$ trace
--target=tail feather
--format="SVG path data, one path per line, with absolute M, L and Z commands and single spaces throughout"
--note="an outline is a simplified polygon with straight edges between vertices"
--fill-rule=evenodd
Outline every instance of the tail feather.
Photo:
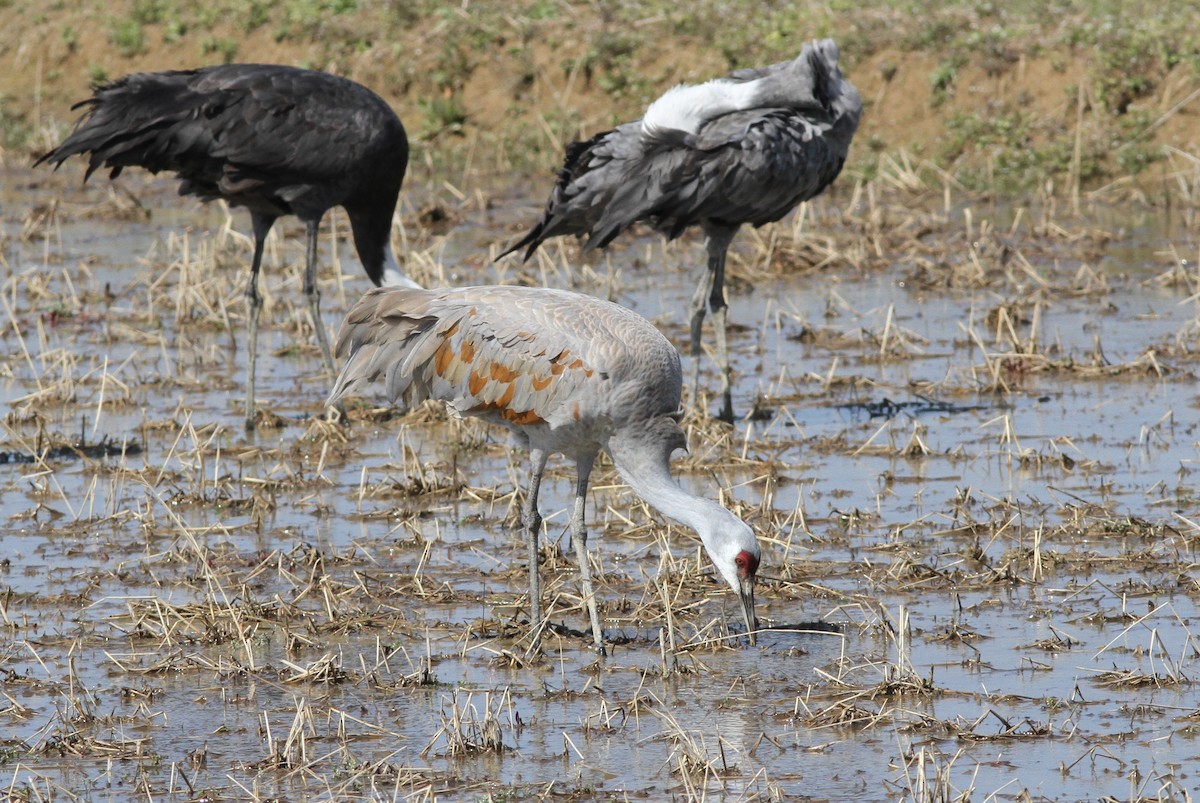
M 571 204 L 570 189 L 577 178 L 588 171 L 591 162 L 590 151 L 613 132 L 605 131 L 587 140 L 570 142 L 567 146 L 562 166 L 558 172 L 555 185 L 548 199 L 541 218 L 525 236 L 498 255 L 496 260 L 522 249 L 526 249 L 522 261 L 528 261 L 536 250 L 546 239 L 562 234 L 587 234 L 590 227 L 578 214 Z
M 88 154 L 88 164 L 85 180 L 102 166 L 112 169 L 112 177 L 116 177 L 124 167 L 139 166 L 155 172 L 176 168 L 181 157 L 198 149 L 210 135 L 196 115 L 197 96 L 187 85 L 193 72 L 174 72 L 133 74 L 94 88 L 93 96 L 71 107 L 85 109 L 71 134 L 60 145 L 36 159 L 35 166 L 50 161 L 56 168 L 71 156 Z
M 522 249 L 527 249 L 521 260 L 526 263 L 545 239 L 542 235 L 546 227 L 546 220 L 545 215 L 525 236 L 499 254 L 494 261 L 498 260 Z
M 340 331 L 336 348 L 336 356 L 347 360 L 335 382 L 326 404 L 332 405 L 361 386 L 373 383 L 382 377 L 386 396 L 394 402 L 416 403 L 424 399 L 413 380 L 419 366 L 431 359 L 440 342 L 434 329 L 440 318 L 425 312 L 426 290 L 390 287 L 372 289 L 350 310 Z

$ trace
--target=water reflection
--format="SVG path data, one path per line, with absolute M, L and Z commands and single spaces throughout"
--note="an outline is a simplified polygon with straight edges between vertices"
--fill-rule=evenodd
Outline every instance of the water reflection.
M 658 627 L 631 614 L 664 570 L 648 518 L 603 466 L 588 511 L 595 554 L 613 588 L 611 630 L 632 636 L 603 663 L 570 638 L 555 644 L 549 663 L 521 666 L 501 632 L 522 610 L 524 546 L 512 526 L 521 467 L 503 433 L 430 415 L 361 421 L 342 439 L 309 429 L 326 391 L 318 354 L 290 306 L 296 272 L 270 270 L 259 392 L 284 425 L 248 436 L 240 428 L 241 361 L 229 350 L 242 308 L 241 241 L 220 242 L 220 211 L 189 208 L 144 183 L 151 221 L 84 217 L 96 190 L 12 182 L 3 201 L 9 315 L 0 392 L 9 410 L 4 449 L 34 451 L 51 436 L 136 440 L 143 453 L 113 460 L 65 460 L 3 467 L 5 662 L 29 717 L 4 712 L 20 745 L 60 744 L 73 676 L 111 712 L 105 733 L 142 733 L 163 761 L 154 781 L 167 789 L 171 763 L 207 750 L 207 769 L 188 764 L 196 782 L 228 790 L 230 779 L 286 796 L 327 789 L 283 766 L 294 725 L 343 769 L 370 760 L 419 771 L 403 787 L 417 795 L 421 778 L 458 778 L 451 796 L 482 797 L 496 785 L 669 795 L 846 797 L 847 790 L 909 789 L 905 766 L 924 748 L 964 787 L 1060 796 L 1128 795 L 1128 768 L 1189 760 L 1184 716 L 1195 709 L 1195 591 L 1185 568 L 1194 564 L 1197 444 L 1194 388 L 1197 310 L 1191 286 L 1170 281 L 1164 252 L 1196 252 L 1187 233 L 1118 210 L 1089 224 L 1127 233 L 1084 250 L 1045 234 L 1035 249 L 1007 232 L 1017 213 L 995 206 L 935 234 L 927 252 L 884 253 L 878 270 L 757 272 L 748 237 L 737 263 L 750 277 L 733 297 L 736 410 L 750 410 L 759 394 L 772 415 L 725 430 L 696 430 L 681 479 L 699 491 L 718 486 L 758 524 L 766 543 L 761 613 L 770 625 L 756 649 L 695 648 L 664 676 Z M 679 344 L 701 246 L 690 239 L 667 247 L 648 237 L 566 271 L 551 261 L 530 267 L 530 279 L 611 294 L 654 320 Z M 479 246 L 532 205 L 525 198 L 414 247 L 415 265 L 434 260 L 455 280 L 513 279 L 518 267 L 485 263 Z M 488 693 L 506 751 L 453 756 L 443 729 L 456 695 L 484 719 Z M 42 749 L 24 762 L 75 791 L 120 782 L 95 748 L 71 760 Z M 548 540 L 562 550 L 572 477 L 561 467 L 542 488 Z M 16 211 L 61 193 L 81 206 L 29 239 Z M 367 283 L 349 257 L 342 278 L 326 281 L 325 314 L 330 327 Z M 551 569 L 565 624 L 582 627 L 570 557 Z M 291 683 L 292 674 L 330 656 L 346 677 L 339 682 Z M 720 621 L 725 598 L 698 597 L 699 622 Z M 665 543 L 684 560 L 696 552 L 695 540 L 672 528 Z M 795 623 L 836 621 L 841 634 L 791 632 Z M 889 685 L 903 664 L 933 687 Z M 226 587 L 205 570 L 216 565 L 241 580 Z M 286 241 L 268 261 L 301 262 Z M 152 704 L 131 703 L 127 688 L 150 689 Z M 897 637 L 902 607 L 911 622 L 903 652 Z M 1091 755 L 1082 742 L 1122 734 Z M 1025 259 L 1016 281 L 996 278 Z M 246 629 L 225 632 L 231 610 Z

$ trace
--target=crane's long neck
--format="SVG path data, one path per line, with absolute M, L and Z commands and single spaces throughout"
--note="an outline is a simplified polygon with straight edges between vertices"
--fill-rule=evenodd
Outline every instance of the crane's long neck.
M 615 466 L 625 482 L 647 502 L 661 513 L 695 530 L 711 555 L 715 546 L 711 541 L 718 522 L 737 519 L 729 510 L 712 500 L 692 494 L 681 487 L 670 473 L 669 464 L 671 445 L 655 443 L 653 439 L 617 436 L 610 438 L 608 449 Z
M 629 485 L 660 512 L 691 527 L 696 531 L 716 569 L 738 596 L 751 643 L 754 643 L 755 616 L 754 611 L 754 581 L 761 553 L 752 529 L 725 508 L 711 500 L 696 496 L 682 489 L 669 473 L 669 458 L 674 449 L 685 446 L 685 437 L 672 415 L 665 414 L 623 426 L 609 438 L 608 449 L 619 472 Z M 679 398 L 677 392 L 673 399 L 677 403 Z

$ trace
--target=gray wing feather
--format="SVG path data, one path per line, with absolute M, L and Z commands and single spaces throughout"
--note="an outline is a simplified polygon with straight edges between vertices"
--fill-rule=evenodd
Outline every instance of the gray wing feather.
M 802 201 L 816 196 L 839 174 L 847 153 L 798 112 L 787 109 L 743 111 L 716 118 L 689 140 L 687 148 L 652 148 L 635 162 L 610 162 L 578 183 L 579 205 L 601 213 L 585 230 L 591 234 L 584 248 L 602 247 L 635 221 L 644 219 L 670 238 L 678 237 L 689 225 L 708 220 L 727 225 L 747 223 L 757 226 L 780 219 Z M 548 232 L 578 223 L 578 217 L 562 214 Z
M 337 358 L 349 358 L 331 392 L 327 403 L 332 404 L 361 386 L 383 378 L 384 391 L 390 400 L 404 401 L 412 379 L 411 360 L 425 355 L 434 345 L 433 338 L 423 337 L 439 322 L 436 316 L 423 314 L 421 299 L 412 291 L 401 288 L 389 294 L 370 291 L 350 310 L 342 326 L 336 347 Z
M 678 409 L 681 385 L 678 353 L 651 324 L 623 307 L 579 294 L 537 288 L 473 287 L 442 290 L 381 288 L 368 292 L 349 313 L 339 336 L 337 355 L 348 359 L 330 395 L 329 404 L 381 378 L 388 398 L 411 405 L 426 398 L 440 399 L 462 414 L 482 415 L 510 425 L 564 425 L 660 414 Z

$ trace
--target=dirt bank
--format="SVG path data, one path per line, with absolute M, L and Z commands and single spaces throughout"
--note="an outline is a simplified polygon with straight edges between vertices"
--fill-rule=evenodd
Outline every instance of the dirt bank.
M 1172 38 L 1169 19 L 1127 21 L 1117 34 L 1095 13 L 1079 12 L 1051 22 L 1038 10 L 1000 12 L 949 5 L 920 19 L 868 3 L 851 16 L 819 8 L 771 9 L 741 16 L 738 4 L 699 2 L 688 15 L 651 0 L 600 9 L 592 4 L 529 2 L 357 6 L 352 0 L 221 0 L 204 7 L 165 0 L 119 0 L 107 3 L 62 3 L 49 6 L 0 2 L 0 124 L 6 162 L 45 148 L 74 116 L 68 106 L 85 95 L 90 82 L 134 71 L 188 67 L 225 60 L 282 62 L 321 68 L 353 77 L 377 90 L 396 106 L 412 135 L 434 160 L 471 151 L 480 169 L 547 169 L 556 163 L 562 143 L 639 114 L 647 101 L 675 82 L 705 79 L 736 67 L 782 59 L 810 35 L 832 35 L 842 44 L 844 69 L 862 92 L 867 110 L 852 155 L 851 171 L 872 178 L 882 158 L 929 162 L 972 189 L 1015 191 L 1057 182 L 1057 187 L 1099 187 L 1134 173 L 1161 185 L 1162 171 L 1146 170 L 1157 161 L 1184 168 L 1200 142 L 1200 104 L 1194 45 Z

